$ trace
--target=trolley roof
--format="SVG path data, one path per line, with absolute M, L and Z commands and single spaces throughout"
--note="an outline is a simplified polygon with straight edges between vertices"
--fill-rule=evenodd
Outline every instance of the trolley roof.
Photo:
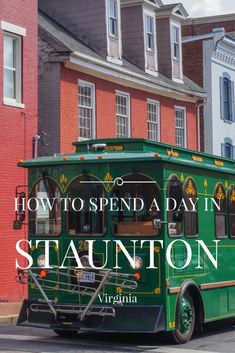
M 192 150 L 180 148 L 173 146 L 141 138 L 117 138 L 113 139 L 95 139 L 72 143 L 76 149 L 75 153 L 71 154 L 55 154 L 54 156 L 42 157 L 23 161 L 19 161 L 18 166 L 27 168 L 48 166 L 94 163 L 114 162 L 147 161 L 161 161 L 194 167 L 235 174 L 235 160 L 215 156 Z

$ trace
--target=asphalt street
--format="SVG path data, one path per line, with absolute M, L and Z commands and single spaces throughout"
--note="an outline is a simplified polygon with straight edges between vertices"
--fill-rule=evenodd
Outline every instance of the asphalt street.
M 58 337 L 53 331 L 4 325 L 0 325 L 0 353 L 51 353 L 55 352 L 60 353 L 93 353 L 97 352 L 108 353 L 186 353 L 202 352 L 235 353 L 235 319 L 234 319 L 206 325 L 204 333 L 196 336 L 188 343 L 184 345 L 170 345 L 161 334 L 154 335 L 128 334 L 111 334 L 107 335 L 89 334 L 78 334 L 74 339 L 66 339 Z

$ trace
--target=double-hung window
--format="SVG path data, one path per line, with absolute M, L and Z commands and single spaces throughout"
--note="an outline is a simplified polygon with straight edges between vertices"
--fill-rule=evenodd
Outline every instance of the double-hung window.
M 186 112 L 185 108 L 176 107 L 175 112 L 175 134 L 176 146 L 181 147 L 186 147 Z
M 147 105 L 147 114 L 148 134 L 148 138 L 155 141 L 159 141 L 160 139 L 160 110 L 159 103 L 160 102 L 149 99 L 148 98 Z
M 173 44 L 172 42 L 173 48 L 173 58 L 179 60 L 180 60 L 180 44 L 179 40 L 180 32 L 178 27 L 174 26 L 172 27 L 173 35 Z
M 109 0 L 109 33 L 111 36 L 118 37 L 118 5 L 117 0 Z
M 120 92 L 116 92 L 116 136 L 121 138 L 130 137 L 131 133 L 130 132 L 130 95 L 127 93 Z
M 26 107 L 22 102 L 22 90 L 23 86 L 22 73 L 23 52 L 22 47 L 23 39 L 26 35 L 26 28 L 21 27 L 17 25 L 4 21 L 0 21 L 0 27 L 3 31 L 3 101 L 4 105 L 15 106 L 13 107 L 22 108 Z
M 21 66 L 22 46 L 21 41 L 22 43 L 21 36 L 15 35 L 5 32 L 4 35 L 3 60 L 3 66 L 4 72 L 3 81 L 3 85 L 4 103 L 7 104 L 21 103 L 22 99 L 22 71 Z
M 226 137 L 224 140 L 224 144 L 223 142 L 221 146 L 222 148 L 222 156 L 230 159 L 235 159 L 235 146 L 233 144 L 233 140 L 230 138 Z
M 95 85 L 91 83 L 79 80 L 78 83 L 78 109 L 79 131 L 79 140 L 81 140 L 95 138 Z
M 154 17 L 149 15 L 146 15 L 146 46 L 147 50 L 152 51 L 154 51 Z

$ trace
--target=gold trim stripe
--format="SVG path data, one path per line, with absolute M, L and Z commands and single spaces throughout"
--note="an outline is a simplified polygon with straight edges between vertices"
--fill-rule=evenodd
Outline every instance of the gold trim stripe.
M 221 288 L 231 287 L 235 286 L 235 280 L 233 280 L 229 281 L 220 282 L 208 283 L 199 285 L 199 288 L 202 290 L 218 289 Z M 178 294 L 180 292 L 181 288 L 182 287 L 171 287 L 173 288 L 169 288 L 168 291 L 169 294 Z

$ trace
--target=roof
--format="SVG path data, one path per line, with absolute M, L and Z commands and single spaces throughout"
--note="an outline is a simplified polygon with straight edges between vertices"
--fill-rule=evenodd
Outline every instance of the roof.
M 235 176 L 235 160 L 215 156 L 191 150 L 175 147 L 169 145 L 141 138 L 117 138 L 113 139 L 97 139 L 78 142 L 74 142 L 73 145 L 76 146 L 76 152 L 72 154 L 57 155 L 53 157 L 42 157 L 18 163 L 18 165 L 22 167 L 51 167 L 61 165 L 66 165 L 64 166 L 79 164 L 83 165 L 88 163 L 90 164 L 97 163 L 116 162 L 129 163 L 131 159 L 133 162 L 142 161 L 159 161 L 192 167 L 204 169 L 210 169 L 222 173 L 229 173 Z
M 60 44 L 60 47 L 65 51 L 72 53 L 80 53 L 85 54 L 90 57 L 95 59 L 99 59 L 102 63 L 107 63 L 106 58 L 102 57 L 102 55 L 89 46 L 84 43 L 81 39 L 76 37 L 69 31 L 53 19 L 43 12 L 44 11 L 39 10 L 39 26 L 41 30 L 45 32 L 55 41 Z M 184 94 L 193 95 L 201 97 L 207 97 L 203 89 L 191 80 L 184 76 L 184 84 L 178 83 L 173 81 L 169 78 L 163 74 L 159 73 L 158 77 L 155 77 L 145 72 L 125 58 L 122 58 L 123 65 L 112 63 L 112 67 L 117 70 L 121 68 L 128 69 L 130 72 L 135 73 L 142 75 L 141 79 L 143 80 L 150 81 L 154 84 L 162 86 L 162 87 L 180 92 Z

